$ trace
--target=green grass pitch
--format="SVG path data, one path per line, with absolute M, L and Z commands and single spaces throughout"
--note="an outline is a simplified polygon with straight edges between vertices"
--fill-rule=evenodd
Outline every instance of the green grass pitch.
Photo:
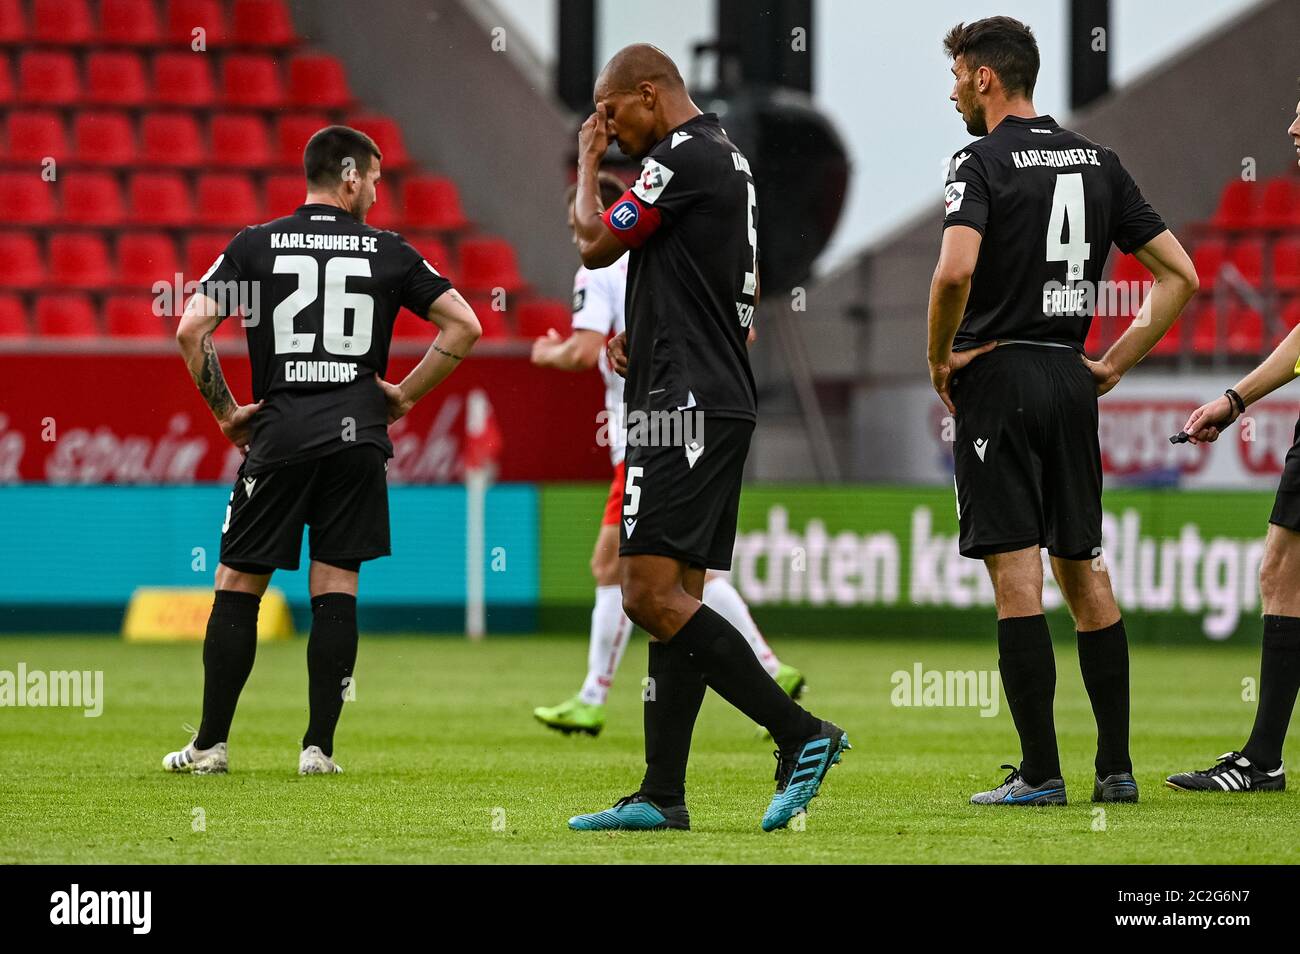
M 1300 796 L 1295 792 L 1213 796 L 1176 792 L 1161 785 L 1165 773 L 1207 766 L 1220 751 L 1243 744 L 1254 706 L 1242 700 L 1242 679 L 1257 676 L 1258 650 L 1252 646 L 1135 647 L 1133 746 L 1142 804 L 1109 806 L 1101 815 L 1089 801 L 1094 727 L 1071 644 L 1058 642 L 1057 725 L 1071 804 L 1063 808 L 976 808 L 966 803 L 969 793 L 1002 781 L 997 766 L 1017 751 L 1008 712 L 984 719 L 975 708 L 905 708 L 892 705 L 890 675 L 920 662 L 927 670 L 995 668 L 993 644 L 819 639 L 775 640 L 776 651 L 809 675 L 808 707 L 846 727 L 855 747 L 831 773 L 802 830 L 761 833 L 758 822 L 772 791 L 772 749 L 739 714 L 711 695 L 698 721 L 688 786 L 693 832 L 575 834 L 564 826 L 569 814 L 603 808 L 635 788 L 641 775 L 640 685 L 645 643 L 632 645 L 611 697 L 610 722 L 601 738 L 563 737 L 533 723 L 531 707 L 556 702 L 576 691 L 585 664 L 585 642 L 575 637 L 500 637 L 476 645 L 454 638 L 363 638 L 354 701 L 347 704 L 335 747 L 343 776 L 299 778 L 295 764 L 306 717 L 305 640 L 262 645 L 231 734 L 231 775 L 206 778 L 165 774 L 159 758 L 187 740 L 180 725 L 199 719 L 202 653 L 197 645 L 129 646 L 108 638 L 0 638 L 0 670 L 104 670 L 105 707 L 98 719 L 70 709 L 0 708 L 0 863 L 640 862 L 669 863 L 852 862 L 1297 863 L 1300 841 L 1278 836 L 1300 822 Z

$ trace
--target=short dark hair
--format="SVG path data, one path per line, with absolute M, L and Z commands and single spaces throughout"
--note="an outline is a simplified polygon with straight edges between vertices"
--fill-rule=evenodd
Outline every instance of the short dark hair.
M 628 187 L 626 183 L 613 173 L 608 171 L 602 171 L 598 173 L 597 182 L 599 194 L 603 205 L 608 208 L 619 200 Z M 575 200 L 577 188 L 575 184 L 571 184 L 566 193 L 566 206 L 572 204 Z
M 307 143 L 303 158 L 305 177 L 311 185 L 321 187 L 336 187 L 342 182 L 343 172 L 349 159 L 360 174 L 368 173 L 372 160 L 382 160 L 382 154 L 372 138 L 360 131 L 343 125 L 332 125 L 318 130 Z
M 1031 98 L 1035 87 L 1040 64 L 1039 50 L 1031 29 L 1019 20 L 1004 16 L 995 16 L 967 24 L 959 23 L 948 32 L 944 39 L 944 50 L 953 61 L 964 56 L 966 66 L 971 70 L 985 65 L 997 74 L 1007 94 L 1019 93 Z

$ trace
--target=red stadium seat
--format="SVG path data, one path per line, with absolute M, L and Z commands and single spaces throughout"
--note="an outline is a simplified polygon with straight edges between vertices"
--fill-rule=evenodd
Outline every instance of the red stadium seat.
M 1206 239 L 1197 244 L 1193 252 L 1192 258 L 1198 277 L 1202 294 L 1212 290 L 1217 286 L 1219 273 L 1227 257 L 1227 244 L 1219 239 Z
M 277 161 L 280 166 L 302 169 L 305 146 L 313 134 L 325 126 L 331 125 L 329 119 L 323 114 L 306 113 L 308 114 L 287 114 L 277 119 L 275 136 L 276 140 Z
M 1291 292 L 1300 291 L 1300 237 L 1289 236 L 1278 240 L 1274 245 L 1272 257 L 1272 271 L 1274 286 L 1281 290 Z
M 385 171 L 399 171 L 408 167 L 411 163 L 400 128 L 397 122 L 390 117 L 378 114 L 368 113 L 354 115 L 347 119 L 346 124 L 367 134 L 374 140 L 383 156 L 382 165 Z
M 1252 223 L 1255 227 L 1265 229 L 1282 229 L 1300 226 L 1300 183 L 1294 175 L 1283 175 L 1270 180 L 1264 186 L 1260 201 L 1255 210 Z
M 211 161 L 218 166 L 245 168 L 258 168 L 271 165 L 271 152 L 266 125 L 259 116 L 246 114 L 219 114 L 213 117 L 210 127 Z
M 126 51 L 95 51 L 88 54 L 86 70 L 86 88 L 88 101 L 95 104 L 128 106 L 142 104 L 151 97 L 150 87 L 142 57 L 135 53 Z
M 183 177 L 173 173 L 141 173 L 133 176 L 129 186 L 129 203 L 131 216 L 137 223 L 149 225 L 178 225 L 189 224 L 193 218 L 193 210 L 188 187 Z
M 97 233 L 65 232 L 53 234 L 49 242 L 49 273 L 52 284 L 62 287 L 91 289 L 109 286 L 112 282 L 113 271 L 107 245 Z
M 521 289 L 526 285 L 518 272 L 514 248 L 502 238 L 480 237 L 463 240 L 459 246 L 460 283 L 471 292 L 489 292 L 497 288 L 503 288 L 508 294 Z
M 544 336 L 551 328 L 566 336 L 571 332 L 573 315 L 571 306 L 566 302 L 547 299 L 532 299 L 522 303 L 519 307 L 516 316 L 519 336 L 528 338 Z
M 0 105 L 9 105 L 15 100 L 16 95 L 8 56 L 0 51 Z
M 352 101 L 343 67 L 336 58 L 321 54 L 301 54 L 293 58 L 290 63 L 289 99 L 294 105 L 327 108 L 346 108 Z
M 129 338 L 156 338 L 175 334 L 176 321 L 173 317 L 156 315 L 154 311 L 154 299 L 153 295 L 129 294 L 116 294 L 108 297 L 104 307 L 106 332 L 110 337 Z
M 259 107 L 276 107 L 281 105 L 284 99 L 284 92 L 281 85 L 279 69 L 273 57 L 262 54 L 233 54 L 225 58 L 222 71 L 223 99 L 228 106 Z
M 89 164 L 119 166 L 131 165 L 136 161 L 137 153 L 133 128 L 129 118 L 124 112 L 77 112 L 74 124 L 75 153 L 80 161 Z
M 417 340 L 432 341 L 438 331 L 437 327 L 430 322 L 422 318 L 418 318 L 408 310 L 403 308 L 399 310 L 393 326 L 393 340 Z
M 117 241 L 118 285 L 122 287 L 149 288 L 157 281 L 175 282 L 175 274 L 181 271 L 173 242 L 167 235 L 159 233 L 140 232 L 122 234 Z
M 482 338 L 486 340 L 499 340 L 508 339 L 514 335 L 505 311 L 493 309 L 493 297 L 489 295 L 470 295 L 466 298 L 479 320 L 482 330 Z
M 1193 348 L 1201 354 L 1227 354 L 1235 356 L 1254 355 L 1263 350 L 1265 337 L 1263 319 L 1258 311 L 1241 305 L 1232 305 L 1225 315 L 1210 301 L 1197 313 L 1193 337 Z
M 411 234 L 407 236 L 408 240 L 435 269 L 454 283 L 455 264 L 451 251 L 442 239 L 434 235 Z
M 0 294 L 0 337 L 5 339 L 24 338 L 30 336 L 31 332 L 27 317 L 26 309 L 20 297 L 13 294 Z
M 141 121 L 141 164 L 151 166 L 193 167 L 205 164 L 208 157 L 199 125 L 193 113 L 187 112 L 152 112 L 145 114 Z
M 1254 287 L 1259 287 L 1262 283 L 1264 252 L 1263 242 L 1259 239 L 1242 239 L 1232 245 L 1229 255 L 1229 259 L 1231 263 L 1248 283 Z
M 37 42 L 48 44 L 86 44 L 96 40 L 96 32 L 87 0 L 32 0 L 32 33 Z
M 232 237 L 231 233 L 219 232 L 195 234 L 186 240 L 184 274 L 186 281 L 197 281 L 205 274 L 223 252 Z
M 164 52 L 157 55 L 154 61 L 154 93 L 158 100 L 164 104 L 195 107 L 211 105 L 215 99 L 208 55 L 204 53 L 192 52 Z
M 36 301 L 35 315 L 37 334 L 43 337 L 97 337 L 99 332 L 94 309 L 87 295 L 74 293 L 41 295 Z
M 57 217 L 54 196 L 55 185 L 29 173 L 14 173 L 0 172 L 0 224 L 41 225 L 51 223 Z
M 42 164 L 50 157 L 60 161 L 68 157 L 68 145 L 62 120 L 58 114 L 52 111 L 13 111 L 8 115 L 7 126 L 8 157 L 11 162 Z
M 19 99 L 26 103 L 36 105 L 67 105 L 79 101 L 81 97 L 81 87 L 76 61 L 71 53 L 63 51 L 31 51 L 23 54 L 19 62 Z
M 406 178 L 403 184 L 403 202 L 408 223 L 414 228 L 445 230 L 456 230 L 466 226 L 468 221 L 462 209 L 456 185 L 449 178 L 427 175 L 413 175 Z
M 265 182 L 265 210 L 268 218 L 277 218 L 290 214 L 303 204 L 306 192 L 305 180 L 301 174 L 270 175 Z
M 0 260 L 6 264 L 0 271 L 0 286 L 8 288 L 30 289 L 38 287 L 46 281 L 45 260 L 35 236 L 29 232 L 0 232 Z
M 26 41 L 29 36 L 28 27 L 23 8 L 22 0 L 0 0 L 0 43 L 17 45 Z
M 113 44 L 148 46 L 160 44 L 162 37 L 152 0 L 100 0 L 99 11 L 99 36 L 102 41 Z
M 1255 206 L 1258 200 L 1259 191 L 1257 182 L 1235 179 L 1227 183 L 1222 192 L 1218 206 L 1211 221 L 1215 227 L 1227 230 L 1243 230 L 1250 227 Z
M 381 180 L 377 190 L 377 198 L 375 204 L 368 210 L 366 220 L 367 224 L 377 228 L 397 231 L 401 231 L 404 223 L 400 191 L 393 188 L 385 188 Z
M 232 19 L 233 23 L 232 33 L 234 42 L 248 46 L 287 46 L 298 42 L 290 13 L 284 0 L 235 0 Z
M 1284 303 L 1281 313 L 1282 332 L 1278 337 L 1278 341 L 1297 325 L 1300 325 L 1300 297 L 1294 297 Z
M 195 28 L 202 28 L 207 47 L 217 46 L 226 41 L 227 33 L 222 6 L 219 0 L 167 0 L 166 13 L 166 38 L 172 43 L 180 43 L 189 47 L 193 41 Z
M 61 178 L 61 198 L 62 220 L 71 224 L 103 226 L 120 225 L 125 219 L 125 208 L 117 179 L 114 175 L 106 172 L 72 171 Z
M 201 176 L 197 188 L 197 216 L 204 226 L 235 226 L 240 227 L 261 222 L 264 217 L 260 200 L 250 178 L 242 174 L 226 173 L 214 173 Z

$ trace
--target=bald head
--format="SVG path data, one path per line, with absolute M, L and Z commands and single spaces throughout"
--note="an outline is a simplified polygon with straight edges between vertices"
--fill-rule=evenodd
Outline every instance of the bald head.
M 624 154 L 639 159 L 670 131 L 701 112 L 690 99 L 680 72 L 672 60 L 659 48 L 645 43 L 630 45 L 620 50 L 605 66 L 598 77 L 593 93 L 593 101 L 605 111 L 608 133 Z
M 635 90 L 645 81 L 664 91 L 673 90 L 685 93 L 685 85 L 681 75 L 674 62 L 660 49 L 650 44 L 632 44 L 618 51 L 602 70 L 595 87 L 598 100 L 601 92 L 626 92 Z

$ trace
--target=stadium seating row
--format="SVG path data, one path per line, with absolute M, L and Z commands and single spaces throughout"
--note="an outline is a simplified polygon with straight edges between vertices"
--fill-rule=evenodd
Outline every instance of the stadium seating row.
M 18 0 L 0 0 L 0 45 L 47 44 L 65 46 L 102 45 L 149 46 L 169 43 L 190 46 L 195 28 L 203 28 L 207 46 L 240 45 L 255 47 L 289 47 L 298 41 L 285 0 L 235 0 L 228 6 L 218 0 L 161 0 L 161 7 L 153 0 L 101 0 L 93 6 L 88 0 L 30 0 L 30 5 Z
M 145 226 L 182 226 L 193 223 L 211 226 L 245 225 L 290 213 L 301 204 L 306 191 L 301 173 L 256 177 L 236 172 L 198 174 L 191 189 L 191 177 L 176 172 L 136 173 L 123 179 L 113 173 L 81 170 L 68 172 L 50 182 L 32 173 L 0 172 L 0 219 L 12 225 Z M 417 175 L 407 177 L 398 185 L 381 184 L 369 221 L 380 228 L 457 232 L 468 226 L 454 183 L 447 178 Z
M 204 108 L 219 106 L 272 110 L 307 107 L 343 109 L 354 102 L 340 61 L 325 54 L 297 53 L 288 61 L 285 78 L 276 57 L 261 53 L 231 53 L 220 56 L 219 82 L 215 77 L 214 55 L 204 52 L 162 50 L 149 57 L 138 52 L 102 50 L 86 54 L 84 72 L 78 65 L 78 56 L 65 51 L 28 51 L 19 55 L 16 81 L 8 56 L 0 56 L 0 104 L 71 106 L 81 104 L 127 106 L 159 105 Z
M 166 307 L 156 309 L 153 295 L 140 293 L 113 293 L 97 297 L 81 292 L 57 292 L 33 296 L 35 302 L 29 306 L 24 295 L 13 292 L 0 292 L 0 340 L 17 341 L 28 340 L 34 335 L 44 339 L 80 339 L 104 336 L 119 338 L 164 340 L 175 332 L 175 318 L 165 313 L 174 310 Z M 505 310 L 498 310 L 489 296 L 469 295 L 469 300 L 479 317 L 487 340 L 503 340 L 515 336 L 530 338 L 545 334 L 550 327 L 562 332 L 570 326 L 570 311 L 565 303 L 544 299 L 525 299 Z M 404 340 L 433 338 L 433 327 L 403 311 L 395 324 L 394 338 Z M 238 322 L 231 319 L 218 326 L 217 339 L 235 345 L 242 339 Z
M 0 258 L 7 266 L 0 273 L 0 288 L 35 290 L 47 285 L 59 288 L 109 289 L 118 288 L 148 288 L 158 281 L 172 281 L 177 272 L 192 280 L 203 274 L 228 243 L 231 233 L 200 232 L 185 238 L 183 254 L 170 235 L 160 231 L 122 231 L 111 240 L 99 231 L 60 230 L 52 232 L 44 244 L 30 231 L 0 232 Z M 461 240 L 454 252 L 437 234 L 411 233 L 408 238 L 424 257 L 466 292 L 491 294 L 499 289 L 510 295 L 528 291 L 518 270 L 513 248 L 502 239 L 483 235 Z

